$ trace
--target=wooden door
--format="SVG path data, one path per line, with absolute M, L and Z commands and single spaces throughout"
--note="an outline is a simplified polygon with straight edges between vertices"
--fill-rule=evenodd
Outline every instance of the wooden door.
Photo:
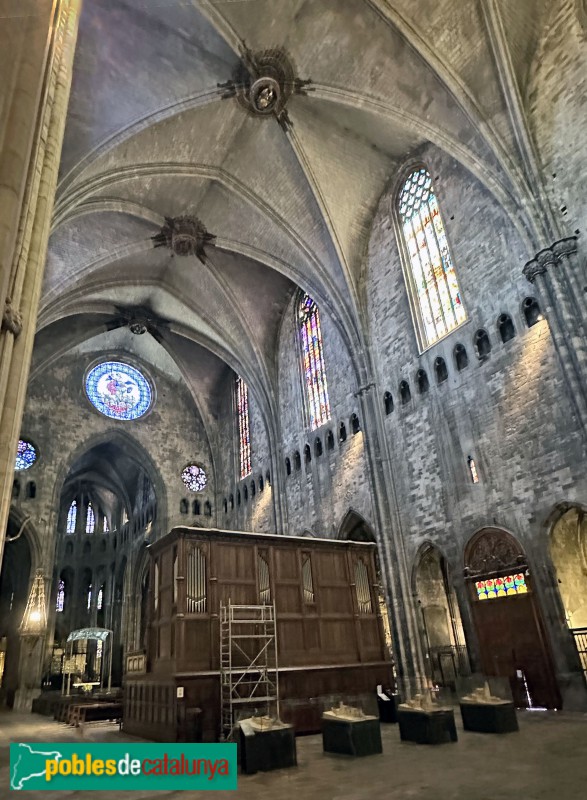
M 519 707 L 529 706 L 524 679 L 533 705 L 549 708 L 561 708 L 561 699 L 555 677 L 551 655 L 535 594 L 518 595 L 481 600 L 473 600 L 473 614 L 480 646 L 483 673 L 505 677 L 510 680 L 515 703 Z

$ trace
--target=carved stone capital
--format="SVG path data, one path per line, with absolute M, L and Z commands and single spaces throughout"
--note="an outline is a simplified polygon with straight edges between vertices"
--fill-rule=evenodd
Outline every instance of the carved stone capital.
M 555 267 L 557 260 L 551 248 L 547 248 L 536 254 L 535 259 L 543 266 L 547 272 L 550 267 Z
M 530 283 L 534 283 L 537 276 L 546 273 L 546 266 L 538 261 L 537 259 L 532 259 L 526 263 L 523 269 L 523 273 L 524 275 Z
M 555 242 L 551 247 L 552 251 L 557 259 L 571 255 L 577 252 L 577 236 L 572 236 Z
M 23 320 L 22 313 L 12 305 L 12 301 L 10 297 L 7 297 L 5 303 L 1 326 L 1 330 L 11 332 L 16 337 L 18 337 L 22 330 Z

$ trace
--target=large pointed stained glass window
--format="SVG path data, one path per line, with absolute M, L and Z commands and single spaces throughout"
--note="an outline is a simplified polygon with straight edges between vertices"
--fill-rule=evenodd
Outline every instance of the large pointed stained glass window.
M 399 196 L 399 214 L 408 255 L 422 345 L 428 347 L 465 321 L 466 316 L 452 259 L 438 203 L 430 175 L 426 168 L 422 167 L 413 171 L 404 183 Z
M 251 451 L 248 396 L 248 388 L 246 384 L 239 375 L 236 380 L 236 397 L 237 419 L 239 438 L 240 468 L 240 478 L 242 479 L 248 476 L 251 472 Z
M 307 407 L 310 430 L 315 430 L 330 419 L 330 409 L 323 351 L 323 345 L 318 307 L 309 295 L 303 294 L 300 298 L 298 306 L 298 316 L 302 361 L 303 376 L 306 392 Z

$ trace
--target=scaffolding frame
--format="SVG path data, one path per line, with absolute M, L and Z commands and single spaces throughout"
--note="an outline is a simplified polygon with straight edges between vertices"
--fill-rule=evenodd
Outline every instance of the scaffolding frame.
M 279 719 L 279 694 L 276 616 L 275 603 L 263 605 L 233 605 L 229 599 L 227 604 L 220 603 L 220 664 L 221 740 L 229 740 L 238 721 L 246 716 L 241 712 L 264 711 L 269 717 L 274 706 L 274 715 Z

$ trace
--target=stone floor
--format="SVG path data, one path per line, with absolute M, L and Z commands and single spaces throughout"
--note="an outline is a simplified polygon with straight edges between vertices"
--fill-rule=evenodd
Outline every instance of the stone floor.
M 297 739 L 298 768 L 240 777 L 236 795 L 241 800 L 425 800 L 494 800 L 515 796 L 527 800 L 581 800 L 587 796 L 587 714 L 555 712 L 526 712 L 519 715 L 520 733 L 496 735 L 466 733 L 459 728 L 459 742 L 430 747 L 400 742 L 397 725 L 382 725 L 384 754 L 358 759 L 323 755 L 320 736 L 302 737 Z M 87 725 L 83 734 L 40 716 L 0 712 L 0 798 L 6 797 L 9 783 L 9 742 L 137 741 L 118 731 L 117 726 L 107 724 Z M 203 800 L 211 794 L 199 792 L 132 792 L 133 800 L 168 798 Z M 89 800 L 113 800 L 112 792 L 52 792 L 51 800 L 87 795 Z M 231 792 L 213 792 L 215 800 L 236 796 Z M 28 791 L 25 796 L 32 800 L 42 793 Z

